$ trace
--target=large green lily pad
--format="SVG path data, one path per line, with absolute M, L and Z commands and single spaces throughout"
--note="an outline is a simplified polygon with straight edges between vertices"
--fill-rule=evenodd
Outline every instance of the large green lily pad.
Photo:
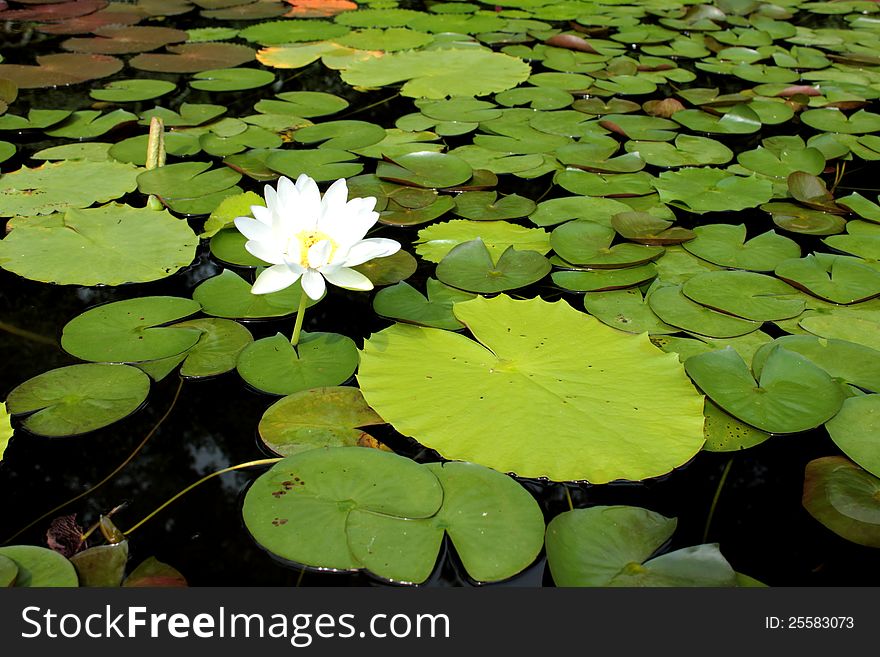
M 469 49 L 413 51 L 386 54 L 382 57 L 364 59 L 355 62 L 341 73 L 343 81 L 353 86 L 371 88 L 380 87 L 402 82 L 401 94 L 408 97 L 441 99 L 447 96 L 480 96 L 511 89 L 528 78 L 531 71 L 529 65 L 517 58 L 485 50 Z
M 678 328 L 669 325 L 660 320 L 645 301 L 643 293 L 638 289 L 622 289 L 585 294 L 583 303 L 586 311 L 607 325 L 613 328 L 631 333 L 669 334 L 678 332 Z
M 274 555 L 303 565 L 329 570 L 356 570 L 363 566 L 352 553 L 346 529 L 350 514 L 356 510 L 401 518 L 426 518 L 438 512 L 443 499 L 443 491 L 439 481 L 431 471 L 409 459 L 379 450 L 340 447 L 308 450 L 285 458 L 256 480 L 246 495 L 242 512 L 248 530 L 259 544 Z
M 166 358 L 186 351 L 197 343 L 202 332 L 194 328 L 162 327 L 167 323 L 184 318 L 200 310 L 200 304 L 189 299 L 174 297 L 155 296 L 135 298 L 101 305 L 83 312 L 66 324 L 62 332 L 61 346 L 69 353 L 84 360 L 99 362 L 138 362 Z
M 740 355 L 731 347 L 693 356 L 684 363 L 687 373 L 702 390 L 720 407 L 738 419 L 770 433 L 794 433 L 814 428 L 825 422 L 836 414 L 842 405 L 844 397 L 842 387 L 822 369 L 801 355 L 778 346 L 767 357 L 757 382 Z
M 586 267 L 604 269 L 612 269 L 644 264 L 660 257 L 664 251 L 662 247 L 637 244 L 626 242 L 610 246 L 616 235 L 615 229 L 590 221 L 580 220 L 566 223 L 554 229 L 550 237 L 550 242 L 553 249 L 559 256 L 568 262 Z
M 316 447 L 355 446 L 368 434 L 358 428 L 385 423 L 366 403 L 359 389 L 354 387 L 333 386 L 308 389 L 284 397 L 268 408 L 261 418 L 258 430 L 263 443 L 275 453 L 285 456 Z
M 96 202 L 108 202 L 136 189 L 136 177 L 141 170 L 131 165 L 112 161 L 67 160 L 62 162 L 46 163 L 34 169 L 23 167 L 17 171 L 0 176 L 0 216 L 47 214 L 72 208 L 85 208 Z M 82 183 L 88 179 L 88 186 Z
M 12 560 L 17 567 L 17 575 L 14 586 L 19 587 L 78 587 L 78 581 L 77 574 L 71 562 L 59 553 L 44 547 L 29 545 L 13 545 L 0 548 L 0 555 Z
M 725 224 L 712 224 L 695 227 L 696 238 L 684 244 L 685 250 L 718 266 L 762 272 L 772 271 L 784 260 L 800 257 L 801 251 L 797 243 L 788 238 L 778 235 L 772 230 L 746 240 L 747 229 L 744 224 L 735 225 Z
M 575 509 L 556 516 L 547 526 L 546 541 L 548 565 L 556 585 L 564 587 L 643 586 L 736 586 L 736 574 L 714 545 L 702 545 L 650 558 L 671 537 L 678 522 L 643 508 L 626 506 L 597 506 L 586 509 Z
M 30 225 L 26 221 L 0 242 L 0 266 L 31 280 L 78 285 L 117 285 L 125 283 L 153 281 L 169 276 L 193 261 L 198 240 L 188 225 L 165 212 L 113 203 L 98 208 L 72 209 L 53 215 L 51 219 Z
M 237 366 L 238 372 L 249 385 L 264 392 L 277 395 L 288 395 L 299 391 L 317 387 L 338 385 L 344 382 L 353 374 L 358 362 L 357 350 L 352 339 L 339 334 L 318 332 L 312 333 L 303 332 L 295 349 L 287 337 L 280 333 L 251 343 L 240 354 Z
M 880 271 L 869 266 L 859 259 L 854 257 L 815 253 L 802 258 L 786 260 L 779 264 L 775 270 L 776 275 L 789 283 L 822 299 L 840 304 L 851 304 L 867 300 L 880 295 Z
M 803 497 L 803 505 L 812 516 L 830 530 L 849 541 L 869 547 L 880 548 L 880 479 L 840 456 L 829 456 L 811 461 L 806 468 Z
M 490 299 L 480 298 L 455 305 L 455 316 L 469 328 L 479 343 L 456 333 L 397 324 L 374 335 L 365 342 L 358 379 L 367 402 L 397 429 L 450 458 L 470 461 L 523 476 L 602 483 L 620 478 L 636 480 L 665 473 L 690 459 L 702 446 L 702 400 L 685 376 L 675 356 L 664 354 L 651 345 L 646 335 L 626 335 L 605 326 L 562 302 L 550 303 L 537 299 L 515 301 L 503 295 Z M 538 416 L 530 411 L 537 406 L 546 410 Z
M 534 561 L 543 544 L 544 521 L 542 513 L 532 497 L 513 479 L 487 468 L 471 463 L 430 463 L 424 467 L 434 473 L 443 487 L 443 503 L 437 513 L 426 519 L 408 520 L 357 510 L 352 511 L 346 528 L 352 553 L 372 572 L 393 581 L 422 582 L 428 578 L 434 567 L 444 534 L 448 533 L 465 570 L 474 580 L 486 582 L 499 581 L 513 576 Z
M 150 387 L 149 378 L 138 369 L 125 365 L 91 363 L 75 365 L 54 369 L 39 375 L 19 385 L 10 392 L 6 403 L 10 414 L 32 413 L 22 423 L 25 429 L 37 435 L 56 437 L 83 434 L 111 424 L 127 416 L 139 407 L 146 398 Z
M 772 198 L 772 185 L 770 181 L 756 176 L 746 177 L 731 175 L 719 169 L 707 168 L 685 168 L 675 171 L 662 172 L 653 184 L 663 201 L 696 213 L 703 213 L 713 211 L 723 211 L 740 210 L 757 206 L 767 202 Z
M 877 441 L 880 434 L 880 394 L 871 395 L 859 396 L 846 399 L 838 413 L 826 423 L 826 428 L 832 440 L 850 459 L 876 477 L 880 477 L 880 449 Z
M 710 308 L 750 320 L 764 322 L 785 319 L 797 316 L 805 309 L 805 302 L 798 291 L 776 278 L 762 274 L 744 271 L 721 270 L 699 274 L 689 279 L 682 287 L 683 294 L 692 300 Z

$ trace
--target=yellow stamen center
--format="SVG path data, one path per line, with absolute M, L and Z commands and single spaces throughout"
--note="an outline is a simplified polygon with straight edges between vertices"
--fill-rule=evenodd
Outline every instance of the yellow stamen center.
M 338 247 L 338 243 L 329 235 L 320 231 L 302 231 L 295 235 L 291 241 L 296 240 L 299 245 L 299 261 L 302 266 L 308 267 L 308 251 L 314 245 L 324 240 L 329 241 L 331 246 L 330 254 L 327 261 L 331 261 Z M 290 247 L 294 244 L 290 244 L 288 248 L 288 253 L 290 253 Z

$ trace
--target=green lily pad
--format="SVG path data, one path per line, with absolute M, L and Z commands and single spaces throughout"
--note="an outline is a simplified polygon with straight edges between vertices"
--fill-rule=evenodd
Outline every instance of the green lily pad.
M 572 193 L 587 196 L 612 197 L 623 197 L 647 195 L 654 191 L 654 177 L 644 172 L 617 174 L 600 174 L 572 169 L 565 169 L 555 176 L 554 182 L 564 189 Z
M 652 262 L 642 265 L 613 269 L 567 270 L 552 272 L 551 277 L 554 283 L 564 289 L 577 292 L 593 292 L 625 289 L 646 283 L 656 277 L 657 273 L 656 267 Z
M 26 118 L 21 116 L 10 114 L 6 114 L 0 117 L 0 130 L 20 130 L 43 129 L 59 123 L 65 119 L 72 113 L 71 110 L 53 109 L 30 109 Z
M 169 565 L 159 561 L 153 557 L 148 557 L 135 568 L 125 579 L 122 584 L 123 587 L 161 587 L 166 588 L 187 586 L 186 580 L 181 573 Z
M 340 385 L 353 374 L 358 362 L 358 353 L 354 343 L 350 338 L 339 334 L 316 332 L 312 333 L 302 332 L 298 345 L 294 348 L 288 337 L 280 333 L 251 343 L 240 354 L 237 367 L 239 373 L 246 383 L 259 390 L 273 395 L 286 395 L 316 387 Z
M 454 220 L 429 226 L 420 230 L 416 242 L 416 253 L 424 259 L 438 264 L 454 247 L 478 238 L 482 240 L 494 260 L 498 259 L 505 250 L 511 247 L 524 251 L 534 251 L 544 255 L 550 250 L 550 235 L 543 230 L 525 228 L 505 221 L 475 222 L 467 220 Z
M 783 261 L 800 256 L 800 247 L 791 239 L 778 235 L 772 230 L 746 241 L 747 230 L 745 225 L 712 224 L 695 227 L 696 238 L 683 245 L 686 250 L 704 260 L 723 267 L 762 272 L 773 271 Z
M 14 172 L 3 174 L 0 178 L 0 216 L 47 214 L 72 208 L 84 208 L 96 203 L 111 201 L 136 189 L 136 178 L 140 170 L 130 165 L 109 161 L 66 160 L 61 162 L 44 164 L 39 167 L 31 169 L 24 167 Z M 83 185 L 82 180 L 89 180 L 89 185 Z
M 752 360 L 752 369 L 759 376 L 767 357 L 776 345 L 782 346 L 787 350 L 800 354 L 824 370 L 832 377 L 841 379 L 850 384 L 874 392 L 880 392 L 880 352 L 869 347 L 845 340 L 830 338 L 822 338 L 812 335 L 789 335 L 779 337 L 774 341 L 763 346 L 756 351 Z
M 57 125 L 53 126 L 51 130 L 47 130 L 46 134 L 51 137 L 65 137 L 69 139 L 91 139 L 98 137 L 122 124 L 137 121 L 137 116 L 124 110 L 118 109 L 103 115 L 97 110 L 84 110 L 80 112 L 75 112 Z
M 356 570 L 363 566 L 352 553 L 346 529 L 350 516 L 355 510 L 403 518 L 424 518 L 435 514 L 441 506 L 444 491 L 435 475 L 428 469 L 406 458 L 380 450 L 343 448 L 324 448 L 305 451 L 286 458 L 255 480 L 246 495 L 242 512 L 248 530 L 260 546 L 277 556 L 303 565 L 329 570 Z
M 59 213 L 36 225 L 24 224 L 14 229 L 0 244 L 0 266 L 29 279 L 60 284 L 93 285 L 117 285 L 130 282 L 145 282 L 165 278 L 193 262 L 198 241 L 189 226 L 165 212 L 114 204 L 83 210 L 69 209 L 63 215 Z
M 0 548 L 0 555 L 13 561 L 17 567 L 17 575 L 14 586 L 19 587 L 78 587 L 78 580 L 76 572 L 70 561 L 60 554 L 47 548 L 30 545 L 13 545 Z
M 443 487 L 443 503 L 437 513 L 427 519 L 407 520 L 354 509 L 351 513 L 346 529 L 353 554 L 372 572 L 389 580 L 420 583 L 428 578 L 435 565 L 444 534 L 448 534 L 465 570 L 472 579 L 485 582 L 499 581 L 511 577 L 533 562 L 542 547 L 544 527 L 543 515 L 532 497 L 514 479 L 472 463 L 430 463 L 424 467 L 434 473 Z
M 149 391 L 150 383 L 146 374 L 131 366 L 101 363 L 90 363 L 69 366 L 50 370 L 24 382 L 10 392 L 6 403 L 10 414 L 31 413 L 21 422 L 24 428 L 34 434 L 50 437 L 58 437 L 82 434 L 107 426 L 131 414 L 143 403 Z
M 211 162 L 180 162 L 145 171 L 137 177 L 138 188 L 142 193 L 156 195 L 174 209 L 176 205 L 185 204 L 194 200 L 214 198 L 218 194 L 231 195 L 242 191 L 234 185 L 241 179 L 241 174 L 227 167 L 211 169 Z M 211 203 L 207 212 L 213 211 L 224 196 L 220 196 L 215 203 Z
M 644 264 L 660 257 L 663 253 L 663 247 L 632 244 L 626 242 L 610 246 L 616 234 L 614 229 L 589 221 L 581 221 L 568 222 L 558 227 L 551 233 L 550 242 L 553 249 L 560 257 L 571 263 L 593 268 L 610 269 Z
M 804 486 L 803 505 L 813 517 L 831 531 L 849 541 L 869 547 L 880 548 L 880 479 L 867 472 L 843 457 L 831 456 L 813 460 L 807 464 Z
M 301 128 L 294 133 L 294 140 L 300 143 L 311 144 L 321 142 L 320 147 L 343 150 L 353 150 L 370 146 L 379 142 L 385 137 L 385 129 L 375 124 L 363 121 L 346 120 L 326 122 Z
M 395 226 L 414 226 L 429 222 L 443 216 L 454 208 L 454 199 L 448 195 L 437 196 L 427 206 L 412 208 L 406 207 L 389 198 L 385 209 L 380 212 L 380 223 Z
M 789 192 L 794 199 L 811 208 L 822 211 L 842 214 L 843 210 L 834 202 L 833 196 L 827 188 L 825 183 L 820 177 L 801 171 L 795 171 L 788 175 L 787 182 Z
M 13 434 L 13 429 L 11 425 L 10 415 L 7 410 L 5 402 L 0 403 L 0 461 L 2 463 L 3 455 Z
M 404 282 L 380 291 L 374 296 L 373 305 L 374 311 L 381 316 L 404 322 L 442 329 L 457 330 L 465 327 L 456 319 L 452 310 L 454 303 L 473 299 L 475 295 L 450 287 L 430 277 L 426 282 L 426 295 L 423 295 L 413 287 Z
M 710 308 L 746 319 L 762 322 L 791 318 L 801 314 L 805 308 L 805 303 L 796 290 L 778 279 L 767 275 L 744 271 L 724 270 L 699 274 L 689 279 L 682 287 L 683 294 L 692 300 Z
M 549 303 L 539 299 L 516 301 L 503 295 L 455 304 L 454 313 L 483 344 L 453 332 L 397 324 L 376 334 L 364 343 L 358 380 L 366 401 L 399 431 L 450 458 L 470 461 L 522 476 L 604 483 L 618 478 L 635 480 L 659 475 L 690 459 L 702 447 L 702 398 L 692 388 L 675 356 L 663 355 L 644 336 L 627 335 L 605 326 L 563 302 Z M 537 404 L 546 411 L 538 416 L 530 411 Z M 649 390 L 663 390 L 662 398 L 649 394 Z M 427 398 L 434 400 L 431 405 L 413 404 Z
M 842 232 L 847 222 L 841 216 L 791 203 L 785 202 L 772 202 L 761 205 L 761 209 L 770 213 L 775 224 L 781 228 L 796 233 L 810 235 L 830 235 Z
M 251 292 L 252 285 L 230 270 L 225 270 L 220 274 L 203 281 L 193 292 L 193 299 L 200 304 L 204 313 L 212 316 L 233 319 L 260 319 L 289 316 L 296 313 L 302 292 L 300 284 L 295 284 L 277 292 L 266 294 L 256 295 Z M 316 303 L 309 299 L 307 307 Z
M 548 565 L 556 585 L 562 587 L 643 586 L 736 586 L 736 574 L 714 545 L 696 546 L 650 558 L 673 535 L 678 521 L 642 508 L 625 506 L 597 506 L 585 509 L 575 509 L 556 516 L 547 526 L 546 541 Z
M 653 290 L 648 296 L 648 302 L 652 310 L 663 322 L 689 332 L 705 336 L 720 338 L 734 337 L 747 334 L 760 328 L 762 324 L 715 311 L 690 300 L 682 292 L 679 285 L 669 285 Z
M 141 124 L 149 125 L 153 117 L 161 118 L 166 128 L 176 128 L 200 126 L 226 113 L 226 107 L 219 105 L 210 104 L 182 103 L 177 112 L 158 106 L 141 114 Z
M 223 92 L 240 91 L 259 88 L 272 83 L 275 79 L 275 75 L 269 71 L 244 67 L 239 68 L 217 69 L 202 71 L 193 75 L 192 79 L 189 83 L 192 88 L 210 92 Z
M 705 417 L 704 432 L 707 441 L 703 449 L 710 452 L 734 452 L 753 447 L 764 442 L 770 438 L 770 434 L 742 422 L 727 413 L 708 398 L 704 410 Z
M 170 81 L 150 79 L 128 79 L 108 82 L 103 88 L 90 90 L 90 95 L 94 100 L 109 102 L 134 102 L 154 99 L 167 94 L 176 89 L 176 84 Z
M 588 313 L 610 327 L 630 333 L 640 334 L 646 332 L 653 335 L 675 333 L 680 330 L 676 327 L 670 326 L 659 319 L 647 303 L 642 292 L 638 289 L 623 289 L 585 294 L 583 304 Z
M 235 369 L 239 353 L 254 340 L 251 333 L 239 323 L 225 319 L 203 318 L 172 324 L 176 328 L 191 328 L 201 331 L 201 336 L 196 344 L 185 353 L 157 361 L 139 363 L 138 367 L 149 374 L 155 380 L 161 379 L 182 362 L 180 375 L 185 378 L 199 378 L 216 376 Z
M 343 81 L 355 87 L 375 88 L 403 82 L 400 94 L 408 97 L 440 99 L 449 95 L 462 96 L 481 96 L 510 89 L 527 79 L 530 73 L 530 67 L 520 59 L 488 50 L 450 50 L 412 51 L 386 54 L 382 57 L 356 61 L 341 73 Z M 481 75 L 474 75 L 473 71 L 479 71 Z
M 754 207 L 769 201 L 772 196 L 772 185 L 768 180 L 755 177 L 745 178 L 728 174 L 722 170 L 710 168 L 684 168 L 673 172 L 669 171 L 661 173 L 653 184 L 663 201 L 695 213 L 739 210 Z
M 837 199 L 838 205 L 845 207 L 855 213 L 862 218 L 875 223 L 880 223 L 880 205 L 871 201 L 858 193 L 857 191 L 848 196 Z
M 625 211 L 612 216 L 611 224 L 617 233 L 626 239 L 642 244 L 655 246 L 677 244 L 693 239 L 696 235 L 692 230 L 681 227 L 674 227 L 672 221 L 666 220 L 645 212 Z
M 499 200 L 495 191 L 469 191 L 459 194 L 455 199 L 455 213 L 467 219 L 485 221 L 513 219 L 526 216 L 533 212 L 536 208 L 536 204 L 530 199 L 514 194 L 504 196 Z
M 116 142 L 108 150 L 109 156 L 120 162 L 127 162 L 142 166 L 146 164 L 147 148 L 149 138 L 148 133 Z M 173 131 L 164 134 L 164 144 L 167 155 L 186 157 L 199 153 L 201 149 L 198 135 L 194 133 Z
M 105 304 L 89 309 L 68 322 L 63 329 L 61 345 L 68 353 L 82 359 L 97 362 L 137 362 L 160 359 L 179 354 L 193 347 L 199 340 L 201 333 L 199 329 L 163 327 L 167 323 L 184 318 L 200 310 L 200 305 L 194 301 L 177 297 L 155 296 L 137 298 Z
M 376 258 L 351 268 L 363 274 L 376 286 L 392 285 L 410 277 L 417 269 L 418 263 L 415 257 L 405 250 L 400 250 L 393 254 L 380 258 Z
M 540 110 L 553 110 L 566 108 L 572 104 L 573 96 L 565 90 L 548 87 L 519 87 L 495 94 L 494 101 L 506 107 L 526 105 L 533 109 Z
M 13 586 L 16 580 L 18 573 L 18 566 L 13 560 L 6 556 L 0 555 L 0 588 L 7 588 Z
M 352 387 L 318 387 L 291 394 L 272 404 L 263 415 L 259 424 L 260 439 L 274 453 L 286 456 L 317 447 L 356 446 L 365 433 L 358 428 L 385 423 L 366 403 L 359 389 Z
M 876 477 L 880 476 L 880 452 L 877 448 L 877 437 L 880 426 L 880 395 L 873 394 L 857 397 L 852 397 L 844 401 L 839 413 L 826 423 L 826 428 L 832 440 L 852 461 Z
M 742 152 L 737 155 L 737 162 L 747 169 L 770 177 L 787 180 L 789 175 L 797 171 L 805 172 L 813 175 L 817 175 L 822 172 L 825 166 L 825 157 L 817 148 L 779 149 L 771 149 L 760 146 L 753 150 Z
M 16 154 L 17 149 L 15 145 L 9 142 L 4 141 L 0 141 L 0 163 L 7 160 Z
M 227 197 L 211 214 L 205 222 L 203 232 L 198 237 L 211 238 L 224 229 L 233 227 L 235 218 L 242 216 L 250 216 L 252 206 L 265 206 L 264 198 L 253 192 L 246 192 L 239 195 Z M 212 253 L 215 247 L 212 243 Z M 242 246 L 241 250 L 247 253 Z M 258 264 L 263 264 L 260 260 Z
M 360 50 L 393 52 L 403 50 L 408 50 L 420 48 L 430 43 L 434 40 L 432 36 L 424 32 L 414 30 L 403 27 L 392 27 L 385 29 L 369 28 L 350 32 L 340 38 L 336 39 L 337 43 Z
M 771 433 L 795 433 L 817 427 L 835 415 L 842 405 L 844 398 L 842 387 L 823 370 L 801 355 L 778 346 L 767 357 L 757 383 L 744 361 L 732 348 L 720 349 L 688 358 L 684 364 L 689 376 L 712 400 L 728 413 L 748 424 Z
M 682 134 L 676 137 L 674 143 L 649 141 L 628 141 L 625 145 L 626 150 L 631 153 L 637 153 L 648 164 L 667 168 L 716 164 L 725 164 L 733 158 L 733 153 L 728 147 L 714 139 Z
M 357 156 L 345 150 L 323 147 L 309 150 L 279 150 L 273 151 L 265 158 L 265 165 L 275 171 L 292 179 L 296 179 L 300 174 L 305 174 L 319 182 L 334 180 L 354 176 L 360 173 L 363 169 L 363 165 L 355 161 Z
M 443 258 L 438 265 L 436 271 L 437 278 L 444 283 L 463 290 L 484 294 L 520 288 L 538 281 L 546 276 L 552 270 L 549 262 L 542 254 L 528 250 L 518 251 L 512 246 L 507 247 L 494 263 L 486 244 L 479 238 L 454 246 Z
M 76 570 L 80 586 L 85 587 L 117 587 L 121 585 L 129 554 L 129 548 L 127 539 L 115 544 L 95 546 L 84 550 L 73 555 L 70 560 Z
M 805 257 L 783 261 L 775 269 L 776 275 L 792 285 L 822 299 L 840 304 L 851 304 L 867 300 L 880 295 L 880 271 L 865 264 L 860 259 L 852 257 L 815 253 Z
M 473 173 L 473 169 L 467 162 L 453 155 L 428 151 L 421 151 L 406 154 L 395 158 L 394 163 L 380 162 L 377 167 L 376 174 L 379 178 L 404 184 L 427 188 L 444 188 L 459 185 L 469 180 Z
M 210 239 L 210 248 L 212 256 L 222 262 L 241 267 L 253 267 L 266 266 L 265 262 L 249 253 L 244 246 L 247 241 L 246 237 L 233 227 L 221 230 Z M 247 216 L 251 213 L 247 210 L 235 216 Z M 229 201 L 232 197 L 227 197 L 224 202 Z
M 757 113 L 747 105 L 741 104 L 735 106 L 721 116 L 701 110 L 693 109 L 681 110 L 672 115 L 672 119 L 682 125 L 695 132 L 700 132 L 716 134 L 736 135 L 749 134 L 759 131 L 762 125 L 761 120 Z
M 855 134 L 871 133 L 880 130 L 880 115 L 863 110 L 858 111 L 849 116 L 837 109 L 816 109 L 803 112 L 800 116 L 801 121 L 807 125 L 821 131 L 834 133 Z
M 350 32 L 350 28 L 336 23 L 321 20 L 292 18 L 288 19 L 260 23 L 249 26 L 239 32 L 239 36 L 247 41 L 256 42 L 262 45 L 280 45 L 301 42 L 306 42 L 330 40 L 346 35 Z
M 46 160 L 75 160 L 80 159 L 94 161 L 104 161 L 110 158 L 109 153 L 110 143 L 102 142 L 74 142 L 42 149 L 31 155 L 31 159 Z
M 846 224 L 847 235 L 834 235 L 826 238 L 822 241 L 834 250 L 857 256 L 866 260 L 875 261 L 880 259 L 880 225 L 859 220 L 851 220 Z
M 630 207 L 621 201 L 597 197 L 574 196 L 551 199 L 539 203 L 535 212 L 529 215 L 529 220 L 538 226 L 544 227 L 559 224 L 574 219 L 591 221 L 611 227 L 612 217 L 616 214 L 632 211 Z

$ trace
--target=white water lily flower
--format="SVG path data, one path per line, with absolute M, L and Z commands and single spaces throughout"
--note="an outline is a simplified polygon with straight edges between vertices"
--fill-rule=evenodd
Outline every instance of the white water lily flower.
M 272 265 L 259 275 L 252 288 L 253 294 L 267 294 L 281 290 L 301 280 L 302 289 L 314 301 L 325 293 L 325 281 L 342 288 L 354 290 L 371 290 L 373 286 L 370 279 L 351 268 L 375 258 L 392 255 L 401 248 L 396 240 L 380 238 L 363 239 L 368 230 L 375 224 L 379 216 L 374 210 L 376 199 L 371 197 L 349 199 L 346 181 L 341 178 L 331 185 L 322 198 L 316 182 L 303 173 L 295 183 L 285 177 L 279 178 L 277 190 L 266 184 L 265 191 L 266 207 L 251 206 L 253 217 L 239 217 L 234 220 L 235 226 L 248 240 L 245 245 L 246 251 Z

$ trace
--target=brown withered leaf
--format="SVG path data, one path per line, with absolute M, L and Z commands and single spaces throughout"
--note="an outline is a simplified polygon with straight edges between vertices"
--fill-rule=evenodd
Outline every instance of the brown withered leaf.
M 46 534 L 47 545 L 51 549 L 69 558 L 84 548 L 85 544 L 83 537 L 83 528 L 77 524 L 75 513 L 55 518 L 50 524 Z

